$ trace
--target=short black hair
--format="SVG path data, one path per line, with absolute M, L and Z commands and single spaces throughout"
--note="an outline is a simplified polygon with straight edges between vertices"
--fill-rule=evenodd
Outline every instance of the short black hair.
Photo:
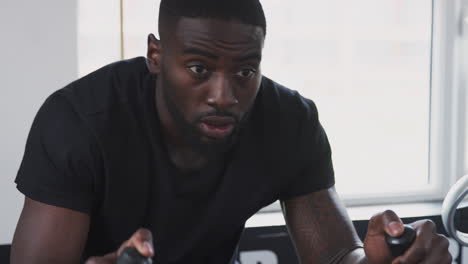
M 266 20 L 262 5 L 259 0 L 161 0 L 159 14 L 159 32 L 161 38 L 162 29 L 166 24 L 175 23 L 180 17 L 201 18 L 212 18 L 230 21 L 234 21 L 250 25 L 258 26 L 262 28 L 265 36 L 266 34 Z

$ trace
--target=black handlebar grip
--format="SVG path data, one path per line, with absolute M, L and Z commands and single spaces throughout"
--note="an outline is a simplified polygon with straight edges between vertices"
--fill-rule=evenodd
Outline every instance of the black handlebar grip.
M 404 231 L 402 235 L 398 237 L 391 237 L 390 235 L 386 234 L 385 235 L 385 239 L 393 257 L 394 258 L 403 255 L 405 251 L 409 248 L 415 239 L 416 237 L 416 232 L 411 226 L 405 225 Z
M 147 258 L 143 256 L 133 247 L 126 247 L 122 252 L 118 258 L 116 264 L 152 264 L 152 260 L 151 258 Z

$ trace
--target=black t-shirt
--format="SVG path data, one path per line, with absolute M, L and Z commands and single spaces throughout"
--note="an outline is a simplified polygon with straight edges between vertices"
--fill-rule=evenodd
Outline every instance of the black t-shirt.
M 145 59 L 141 57 L 108 65 L 74 82 L 52 94 L 41 107 L 34 121 L 28 138 L 24 155 L 16 180 L 17 188 L 29 198 L 48 204 L 88 213 L 92 219 L 84 256 L 101 255 L 114 251 L 140 227 L 147 227 L 153 232 L 156 254 L 160 263 L 227 263 L 234 252 L 246 220 L 260 209 L 278 199 L 286 199 L 331 187 L 334 181 L 330 147 L 325 133 L 319 122 L 316 108 L 313 102 L 265 77 L 246 124 L 235 147 L 224 157 L 224 161 L 192 175 L 180 175 L 169 160 L 161 135 L 155 103 L 156 76 L 148 72 Z

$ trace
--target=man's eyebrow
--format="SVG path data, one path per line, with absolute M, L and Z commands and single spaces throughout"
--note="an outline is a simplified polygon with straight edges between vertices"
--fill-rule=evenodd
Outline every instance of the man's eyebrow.
M 261 53 L 257 52 L 252 52 L 254 53 L 247 54 L 239 58 L 236 58 L 236 61 L 242 62 L 246 61 L 253 60 L 261 61 L 262 57 Z
M 188 47 L 183 50 L 183 54 L 193 54 L 203 56 L 211 59 L 216 60 L 220 57 L 219 56 L 205 50 L 193 47 Z M 241 62 L 252 60 L 254 60 L 261 61 L 262 57 L 261 53 L 259 52 L 254 52 L 245 55 L 241 57 L 235 59 L 236 61 Z
M 183 50 L 183 54 L 193 54 L 202 56 L 210 58 L 215 60 L 219 58 L 220 57 L 216 55 L 207 51 L 200 49 L 192 47 L 188 47 Z

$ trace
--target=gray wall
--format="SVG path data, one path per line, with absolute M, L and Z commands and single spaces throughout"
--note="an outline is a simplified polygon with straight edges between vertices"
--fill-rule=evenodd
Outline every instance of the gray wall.
M 51 93 L 77 78 L 77 1 L 49 0 L 36 1 L 16 0 L 0 0 L 0 7 L 0 119 L 1 123 L 0 136 L 0 244 L 11 243 L 16 223 L 22 207 L 23 197 L 16 189 L 14 181 L 24 150 L 26 138 L 34 116 L 44 100 Z

